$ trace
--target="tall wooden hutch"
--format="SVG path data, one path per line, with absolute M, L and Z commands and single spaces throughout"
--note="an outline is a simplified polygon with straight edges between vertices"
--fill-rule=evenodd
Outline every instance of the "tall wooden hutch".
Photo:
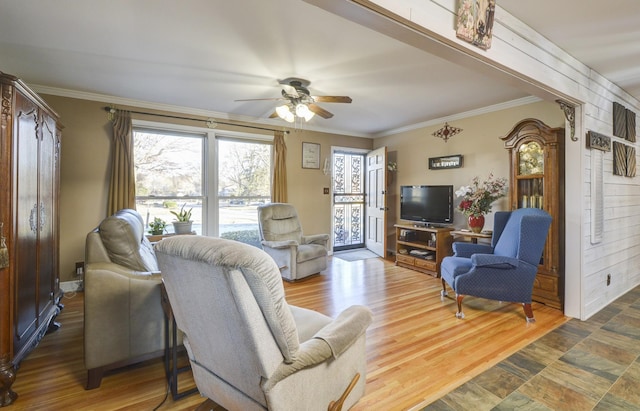
M 565 128 L 550 128 L 538 119 L 525 119 L 520 122 L 505 136 L 501 138 L 510 154 L 510 209 L 532 207 L 544 209 L 552 216 L 552 221 L 533 289 L 533 300 L 559 309 L 563 309 L 564 291 L 564 152 Z
M 38 343 L 49 329 L 55 329 L 58 325 L 53 321 L 60 310 L 59 265 L 59 228 L 58 208 L 61 129 L 57 114 L 36 94 L 17 78 L 0 72 L 0 96 L 1 100 L 0 125 L 0 237 L 0 406 L 12 404 L 17 395 L 11 389 L 19 363 Z

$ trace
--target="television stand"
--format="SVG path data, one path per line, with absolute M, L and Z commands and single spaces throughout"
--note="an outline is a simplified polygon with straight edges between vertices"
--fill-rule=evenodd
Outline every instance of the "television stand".
M 424 227 L 426 226 L 396 224 L 396 260 L 395 264 L 431 275 L 435 277 L 440 277 L 440 265 L 444 257 L 452 254 L 451 247 L 453 237 L 451 235 L 452 227 Z

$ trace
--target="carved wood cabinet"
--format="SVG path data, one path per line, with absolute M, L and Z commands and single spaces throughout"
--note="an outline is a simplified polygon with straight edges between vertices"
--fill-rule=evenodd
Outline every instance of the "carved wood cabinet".
M 0 341 L 0 406 L 11 404 L 18 395 L 11 390 L 20 361 L 40 342 L 47 330 L 58 328 L 54 320 L 61 308 L 60 301 L 61 293 L 59 286 L 59 232 L 58 209 L 61 127 L 56 113 L 36 94 L 17 78 L 0 72 L 1 115 L 0 120 L 0 227 Z
M 526 119 L 515 125 L 511 132 L 502 138 L 505 147 L 510 153 L 510 209 L 532 207 L 544 209 L 552 216 L 552 221 L 533 289 L 533 300 L 559 309 L 563 309 L 564 291 L 564 152 L 565 128 L 551 128 L 537 119 Z

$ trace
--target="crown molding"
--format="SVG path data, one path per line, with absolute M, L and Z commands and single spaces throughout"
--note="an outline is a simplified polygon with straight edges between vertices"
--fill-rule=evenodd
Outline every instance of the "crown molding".
M 486 114 L 511 108 L 542 101 L 542 99 L 534 96 L 530 96 L 485 107 L 435 119 L 398 128 L 385 131 L 374 135 L 373 138 L 379 138 L 414 130 L 439 125 L 443 123 Z
M 264 125 L 274 127 L 284 127 L 288 129 L 293 133 L 298 130 L 303 131 L 313 131 L 332 134 L 345 135 L 364 138 L 372 138 L 372 135 L 364 133 L 358 133 L 321 127 L 311 126 L 305 123 L 300 129 L 294 129 L 278 120 L 263 119 L 249 116 L 233 115 L 225 113 L 181 106 L 150 102 L 141 100 L 130 99 L 111 95 L 73 90 L 47 86 L 34 84 L 30 84 L 30 88 L 40 94 L 45 94 L 78 99 L 101 102 L 109 104 L 128 106 L 191 115 L 199 116 L 221 120 L 233 121 Z
M 32 89 L 38 93 L 85 100 L 102 102 L 110 104 L 136 107 L 204 117 L 224 120 L 258 124 L 274 127 L 282 127 L 283 125 L 280 121 L 257 118 L 249 116 L 232 115 L 225 113 L 174 105 L 164 104 L 125 98 L 104 94 L 66 89 L 41 85 L 29 85 Z M 322 127 L 316 127 L 305 124 L 298 130 L 287 127 L 293 134 L 297 131 L 310 131 L 364 138 L 378 138 L 427 127 L 466 118 L 485 114 L 536 102 L 541 101 L 539 97 L 531 96 L 481 108 L 406 126 L 377 133 L 358 133 Z

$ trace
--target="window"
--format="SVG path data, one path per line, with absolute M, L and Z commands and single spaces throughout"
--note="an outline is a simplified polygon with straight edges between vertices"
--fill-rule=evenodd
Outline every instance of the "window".
M 156 217 L 168 222 L 164 233 L 174 233 L 172 222 L 176 218 L 171 212 L 178 212 L 182 206 L 192 210 L 193 229 L 196 233 L 233 239 L 260 247 L 257 216 L 257 206 L 270 201 L 272 169 L 272 136 L 259 136 L 235 132 L 222 132 L 191 127 L 166 125 L 138 120 L 134 125 L 134 153 L 136 188 L 136 207 L 145 220 L 147 229 Z
M 199 234 L 203 234 L 203 208 L 206 204 L 204 185 L 204 169 L 203 165 L 205 136 L 199 135 L 149 129 L 134 129 L 134 153 L 136 192 L 136 207 L 145 220 L 146 227 L 157 217 L 168 223 L 165 229 L 165 233 L 173 233 L 173 226 L 169 223 L 176 219 L 172 212 L 179 212 L 181 208 L 192 211 L 193 230 Z
M 219 233 L 221 237 L 233 239 L 261 247 L 259 239 L 257 212 L 257 206 L 270 201 L 272 160 L 272 145 L 263 142 L 244 140 L 220 138 L 218 142 L 218 191 Z

